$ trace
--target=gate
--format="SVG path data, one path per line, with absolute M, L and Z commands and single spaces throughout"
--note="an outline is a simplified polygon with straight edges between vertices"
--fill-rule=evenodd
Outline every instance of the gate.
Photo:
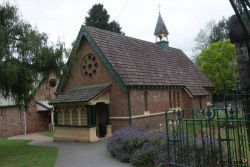
M 168 158 L 169 166 L 194 167 L 225 167 L 238 166 L 247 167 L 249 164 L 249 149 L 247 141 L 248 141 L 247 137 L 246 126 L 244 111 L 242 109 L 232 108 L 225 108 L 223 109 L 190 110 L 172 110 L 166 111 L 166 124 L 168 152 Z

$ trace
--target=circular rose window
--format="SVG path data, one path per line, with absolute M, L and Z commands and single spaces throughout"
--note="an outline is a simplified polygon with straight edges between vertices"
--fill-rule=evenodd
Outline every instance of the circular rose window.
M 92 78 L 95 74 L 96 76 L 98 64 L 96 58 L 93 54 L 89 54 L 85 56 L 84 55 L 82 66 L 83 74 L 85 77 Z

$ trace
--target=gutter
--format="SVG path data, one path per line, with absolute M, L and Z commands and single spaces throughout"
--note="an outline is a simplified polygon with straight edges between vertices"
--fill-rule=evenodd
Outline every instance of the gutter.
M 53 108 L 53 106 L 51 106 L 51 108 L 48 107 L 42 103 L 40 103 L 40 102 L 36 100 L 36 104 L 37 104 L 43 107 L 48 110 L 54 109 Z M 49 104 L 49 103 L 48 102 L 48 104 Z

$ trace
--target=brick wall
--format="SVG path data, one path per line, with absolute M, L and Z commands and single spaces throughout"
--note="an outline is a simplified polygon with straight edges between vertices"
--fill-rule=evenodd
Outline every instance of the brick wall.
M 119 128 L 124 127 L 128 127 L 129 125 L 129 121 L 126 119 L 121 119 L 123 120 L 119 119 L 121 120 L 110 120 L 112 127 L 112 132 L 113 132 Z
M 49 130 L 49 120 L 50 118 L 49 111 L 37 111 L 36 109 L 36 105 L 35 100 L 32 100 L 30 104 L 29 105 L 28 110 L 26 114 L 27 129 L 27 133 L 32 133 L 41 131 L 45 131 Z
M 167 88 L 147 89 L 148 109 L 151 113 L 157 113 L 166 111 L 166 109 L 180 107 L 183 109 L 192 109 L 194 108 L 199 109 L 200 107 L 200 99 L 199 97 L 193 98 L 183 89 L 179 89 L 177 88 L 175 89 Z M 144 94 L 145 89 L 136 88 L 132 88 L 130 97 L 131 99 L 131 110 L 132 116 L 141 115 L 143 115 L 145 110 L 145 92 Z M 177 98 L 175 96 L 175 106 L 173 103 L 174 103 L 173 98 L 173 92 L 171 97 L 172 103 L 172 107 L 171 108 L 170 102 L 170 98 L 169 94 L 174 91 L 179 91 L 179 102 L 177 102 Z M 207 101 L 211 100 L 210 96 L 203 96 L 205 97 L 201 97 L 201 100 L 202 108 L 206 108 L 207 106 Z
M 165 112 L 168 108 L 180 107 L 185 110 L 186 109 L 199 109 L 200 107 L 200 99 L 199 97 L 195 98 L 190 97 L 190 96 L 184 89 L 172 88 L 161 88 L 153 89 L 149 88 L 145 89 L 141 88 L 133 88 L 131 91 L 131 110 L 132 116 L 140 116 L 144 115 L 145 107 L 145 90 L 147 90 L 148 111 L 153 115 L 149 116 L 140 118 L 135 118 L 132 122 L 133 126 L 140 128 L 147 129 L 155 129 L 159 128 L 159 125 L 164 123 L 164 115 L 154 115 L 152 114 Z M 206 108 L 207 106 L 207 101 L 211 101 L 211 96 L 204 96 L 206 97 L 201 97 L 201 100 L 202 108 Z M 179 102 L 177 102 L 177 97 L 172 95 L 175 90 L 175 92 L 179 91 Z M 170 104 L 170 92 L 171 94 L 172 106 Z M 185 115 L 188 116 L 191 114 L 187 112 Z M 176 98 L 175 103 L 173 100 L 174 96 Z
M 110 83 L 112 84 L 110 96 L 110 100 L 111 102 L 109 107 L 110 115 L 111 117 L 115 117 L 128 116 L 128 97 L 127 92 L 123 91 L 111 74 L 108 71 L 104 64 L 100 59 L 97 54 L 85 39 L 82 43 L 81 46 L 80 55 L 78 56 L 70 75 L 70 76 L 63 90 L 64 91 L 66 91 L 80 86 L 104 83 Z M 83 72 L 82 67 L 84 56 L 88 55 L 90 53 L 95 57 L 97 64 L 98 62 L 98 66 L 96 69 L 96 74 L 94 75 L 90 78 L 84 75 L 84 70 Z
M 22 112 L 16 107 L 3 107 L 1 108 L 0 109 L 0 137 L 11 136 L 16 135 L 23 134 L 24 130 L 23 119 L 23 112 Z
M 28 105 L 27 114 L 26 113 L 27 123 L 27 133 L 32 133 L 36 132 L 45 131 L 49 130 L 50 111 L 37 111 L 36 108 L 36 100 L 49 100 L 55 97 L 54 93 L 56 89 L 56 86 L 55 88 L 51 88 L 49 85 L 49 79 L 43 83 L 37 91 L 34 97 L 30 102 Z M 49 78 L 56 78 L 56 76 L 52 74 L 51 74 Z
M 49 122 L 50 118 L 49 111 L 37 111 L 36 108 L 36 100 L 47 100 L 54 97 L 54 92 L 56 88 L 50 88 L 49 85 L 48 80 L 46 80 L 37 91 L 34 97 L 30 102 L 28 105 L 28 108 L 26 112 L 26 119 L 27 133 L 31 133 L 50 130 L 49 129 Z M 21 111 L 16 107 L 12 107 L 10 106 L 8 107 L 4 107 L 0 108 L 0 136 L 12 136 L 22 134 L 24 134 L 24 117 L 23 112 L 19 112 Z M 48 78 L 56 77 L 52 75 Z
M 136 127 L 142 129 L 149 130 L 153 130 L 160 129 L 160 123 L 163 126 L 164 125 L 165 117 L 164 115 L 156 115 L 158 116 L 154 116 L 139 118 L 133 119 L 132 122 L 133 127 Z

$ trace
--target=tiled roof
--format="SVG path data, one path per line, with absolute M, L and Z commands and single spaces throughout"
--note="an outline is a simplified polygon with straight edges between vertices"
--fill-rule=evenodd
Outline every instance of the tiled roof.
M 188 57 L 179 49 L 174 48 L 170 47 L 166 49 L 162 49 L 158 44 L 133 38 L 125 36 L 120 34 L 107 31 L 87 26 L 83 26 L 82 27 L 94 41 L 96 44 L 104 54 L 110 64 L 120 77 L 124 83 L 128 86 L 136 85 L 138 86 L 142 85 L 147 86 L 177 86 L 196 87 L 197 91 L 201 89 L 201 92 L 197 92 L 194 94 L 202 94 L 205 92 L 202 87 L 213 87 L 213 84 L 205 77 Z
M 68 91 L 63 94 L 59 94 L 51 103 L 52 104 L 60 103 L 77 102 L 87 102 L 91 100 L 97 96 L 110 88 L 111 84 L 97 84 L 99 85 L 94 85 L 78 87 L 74 89 Z
M 187 90 L 194 96 L 206 95 L 210 95 L 209 94 L 203 87 L 197 86 L 186 86 Z

